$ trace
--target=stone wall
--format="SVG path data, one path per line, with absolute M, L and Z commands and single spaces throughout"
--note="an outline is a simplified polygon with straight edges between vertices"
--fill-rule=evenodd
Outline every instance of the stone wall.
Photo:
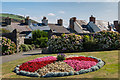
M 19 51 L 19 46 L 22 44 L 24 44 L 24 39 L 25 37 L 20 35 L 20 34 L 15 28 L 15 31 L 14 29 L 12 33 L 3 33 L 2 36 L 10 39 L 14 42 L 15 42 L 17 50 L 18 53 Z

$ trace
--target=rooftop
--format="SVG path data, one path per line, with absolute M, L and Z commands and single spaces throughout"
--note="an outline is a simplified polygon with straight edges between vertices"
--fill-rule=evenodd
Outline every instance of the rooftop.
M 48 24 L 48 25 L 54 34 L 55 33 L 71 33 L 63 26 L 62 26 L 55 24 Z

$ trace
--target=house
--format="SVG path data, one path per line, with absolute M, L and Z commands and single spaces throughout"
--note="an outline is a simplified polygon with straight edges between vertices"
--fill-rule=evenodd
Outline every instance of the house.
M 53 35 L 60 35 L 64 33 L 66 34 L 70 33 L 68 29 L 63 26 L 63 20 L 62 19 L 58 19 L 57 22 L 57 24 L 53 24 L 49 23 L 48 25 L 50 28 L 50 33 L 48 34 Z
M 29 27 L 32 31 L 36 30 L 40 30 L 43 31 L 48 32 L 49 37 L 47 38 L 50 38 L 50 36 L 55 35 L 59 35 L 63 33 L 70 33 L 63 25 L 63 20 L 62 19 L 58 19 L 57 22 L 57 24 L 48 23 L 48 19 L 45 17 L 43 17 L 42 22 L 43 23 L 35 23 L 37 24 L 31 23 L 29 26 Z M 30 33 L 26 38 L 32 37 L 32 33 Z
M 77 20 L 76 17 L 74 17 L 70 18 L 70 22 L 69 20 L 70 24 L 69 22 L 69 28 L 73 30 L 71 31 L 74 31 L 80 34 L 86 34 L 93 33 L 101 31 L 106 30 L 106 31 L 110 29 L 109 28 L 108 26 L 109 26 L 107 21 L 100 20 L 96 20 L 96 18 L 91 15 L 90 19 L 89 17 L 89 21 L 87 24 L 87 21 L 83 20 Z
M 25 22 L 22 20 L 21 23 L 15 22 L 17 23 L 13 23 L 12 24 L 11 19 L 10 20 L 9 17 L 6 18 L 4 23 L 5 23 L 7 24 L 1 27 L 2 28 L 3 28 L 10 31 L 10 32 L 14 32 L 12 31 L 16 29 L 22 36 L 24 34 L 25 37 L 30 34 L 32 30 L 29 28 L 29 22 L 30 24 L 29 20 L 30 21 L 29 17 L 26 17 Z M 6 21 L 6 19 L 7 19 L 7 20 Z
M 29 27 L 32 31 L 37 30 L 44 31 L 49 33 L 50 29 L 50 27 L 48 25 L 48 21 L 46 17 L 43 17 L 42 22 L 43 23 L 31 23 L 29 26 Z M 32 38 L 32 32 L 27 36 L 26 37 L 27 39 Z

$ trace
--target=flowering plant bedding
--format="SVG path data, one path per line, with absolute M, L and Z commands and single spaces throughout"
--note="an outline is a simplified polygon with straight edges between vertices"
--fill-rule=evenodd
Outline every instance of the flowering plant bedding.
M 57 60 L 57 57 L 49 56 L 45 56 L 47 57 L 43 57 L 32 60 L 24 63 L 15 67 L 14 72 L 19 75 L 21 75 L 33 77 L 58 77 L 62 76 L 77 75 L 90 72 L 95 71 L 101 68 L 105 63 L 100 59 L 95 57 L 90 56 L 86 57 L 84 56 L 80 56 L 68 57 L 64 59 L 66 60 Z

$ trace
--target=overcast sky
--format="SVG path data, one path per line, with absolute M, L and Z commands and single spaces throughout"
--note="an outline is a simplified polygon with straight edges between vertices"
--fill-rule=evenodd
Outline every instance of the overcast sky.
M 30 18 L 35 20 L 39 22 L 41 22 L 42 17 L 45 16 L 48 18 L 49 23 L 56 23 L 56 20 L 60 18 L 62 18 L 64 21 L 64 26 L 67 27 L 69 22 L 69 20 L 70 18 L 75 16 L 78 19 L 84 20 L 88 21 L 90 16 L 92 15 L 96 17 L 97 20 L 103 20 L 111 22 L 113 22 L 113 21 L 118 19 L 118 2 L 3 2 L 2 5 L 2 12 L 5 13 L 9 13 L 16 14 L 24 16 L 30 16 Z M 105 0 L 108 1 L 114 1 L 112 0 Z

